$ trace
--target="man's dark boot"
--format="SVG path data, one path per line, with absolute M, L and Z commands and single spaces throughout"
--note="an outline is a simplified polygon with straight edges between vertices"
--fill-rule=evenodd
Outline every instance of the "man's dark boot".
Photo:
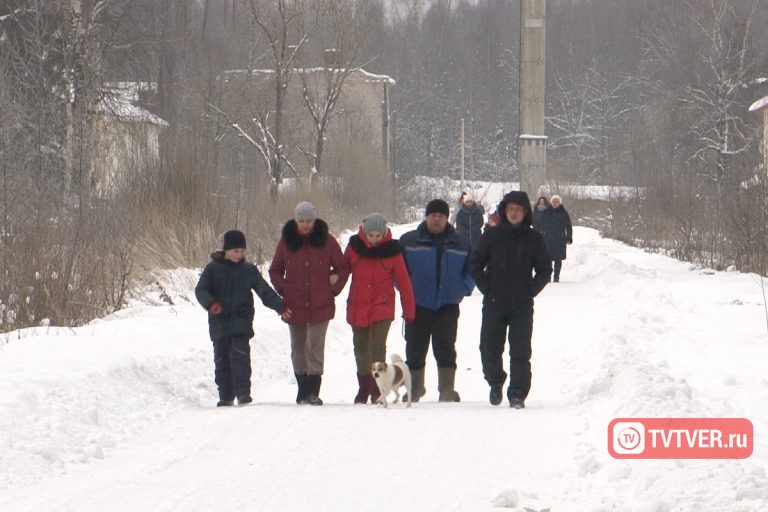
M 370 395 L 370 385 L 369 381 L 366 376 L 361 376 L 357 373 L 357 379 L 359 387 L 357 394 L 354 399 L 354 404 L 364 404 L 367 402 Z
M 366 379 L 368 380 L 368 384 L 370 392 L 370 397 L 371 403 L 375 404 L 379 398 L 381 394 L 377 384 L 372 374 L 367 374 Z
M 492 384 L 490 389 L 489 400 L 491 404 L 495 406 L 499 405 L 502 401 L 503 397 L 503 389 L 502 391 L 503 384 Z
M 508 390 L 508 397 L 509 403 L 511 408 L 520 409 L 525 408 L 524 397 L 524 393 L 518 390 L 511 389 L 511 386 Z
M 306 403 L 312 405 L 319 406 L 323 405 L 323 401 L 319 397 L 319 393 L 321 385 L 322 379 L 322 375 L 306 375 L 306 387 L 307 391 L 306 398 Z
M 296 404 L 306 404 L 307 402 L 306 398 L 307 394 L 307 374 L 295 374 L 298 390 L 296 400 Z
M 460 395 L 454 390 L 455 380 L 455 369 L 446 367 L 438 369 L 438 379 L 439 401 L 442 402 L 460 402 Z
M 425 393 L 426 392 L 424 384 L 425 374 L 425 369 L 423 368 L 419 370 L 410 370 L 411 376 L 412 389 L 412 393 L 411 402 L 418 402 Z M 403 397 L 403 402 L 408 402 L 408 394 L 406 393 Z

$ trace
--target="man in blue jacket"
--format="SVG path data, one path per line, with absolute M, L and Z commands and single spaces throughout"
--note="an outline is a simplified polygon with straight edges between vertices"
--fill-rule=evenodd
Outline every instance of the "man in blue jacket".
M 406 349 L 406 361 L 412 376 L 412 401 L 418 401 L 425 394 L 424 377 L 426 358 L 431 339 L 433 352 L 438 368 L 438 381 L 439 401 L 460 402 L 460 395 L 455 391 L 456 353 L 455 347 L 459 314 L 459 304 L 464 297 L 472 293 L 474 283 L 469 273 L 470 243 L 447 222 L 450 214 L 448 203 L 440 199 L 434 199 L 426 205 L 425 220 L 416 229 L 405 234 L 399 240 L 404 249 L 406 262 L 414 290 L 416 305 L 415 321 L 405 326 Z

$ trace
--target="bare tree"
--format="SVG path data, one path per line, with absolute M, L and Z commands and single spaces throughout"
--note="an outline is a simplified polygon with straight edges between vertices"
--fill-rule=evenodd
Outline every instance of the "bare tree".
M 715 187 L 714 207 L 712 212 L 713 232 L 710 251 L 714 254 L 722 254 L 726 240 L 723 210 L 726 200 L 725 182 L 730 180 L 732 187 L 742 178 L 736 173 L 740 166 L 740 157 L 747 154 L 754 144 L 755 134 L 744 114 L 747 110 L 748 100 L 744 93 L 746 86 L 755 73 L 754 62 L 750 44 L 751 18 L 750 13 L 737 12 L 745 3 L 737 5 L 730 0 L 710 0 L 708 9 L 702 10 L 699 5 L 687 4 L 699 44 L 692 79 L 684 86 L 684 94 L 680 99 L 691 125 L 688 137 L 689 156 L 688 161 L 696 170 L 698 176 Z M 761 0 L 752 0 L 750 7 L 752 12 L 759 7 Z
M 278 185 L 283 181 L 282 165 L 286 160 L 285 155 L 283 126 L 284 116 L 284 105 L 289 83 L 294 73 L 301 50 L 307 43 L 311 33 L 318 21 L 324 5 L 325 0 L 249 0 L 252 35 L 251 45 L 254 62 L 258 61 L 257 50 L 260 36 L 266 39 L 273 72 L 274 104 L 274 112 L 267 112 L 253 120 L 265 132 L 264 140 L 270 148 L 270 196 L 275 200 L 277 196 Z
M 638 106 L 629 100 L 637 82 L 634 77 L 620 77 L 617 82 L 612 82 L 605 74 L 591 68 L 585 70 L 580 77 L 558 77 L 555 82 L 557 88 L 553 98 L 552 113 L 547 116 L 547 122 L 554 131 L 550 139 L 549 148 L 554 151 L 566 149 L 572 154 L 579 167 L 579 176 L 590 181 L 599 181 L 607 178 L 606 160 L 612 151 L 622 151 L 621 147 L 615 143 L 633 111 Z
M 310 162 L 310 186 L 322 170 L 322 159 L 329 125 L 333 117 L 341 113 L 339 102 L 343 87 L 348 77 L 362 67 L 361 56 L 361 48 L 363 40 L 368 32 L 372 1 L 331 0 L 326 7 L 323 18 L 328 21 L 333 47 L 324 49 L 325 67 L 318 73 L 312 69 L 302 68 L 297 71 L 302 83 L 302 98 L 312 120 L 314 148 L 302 150 Z M 320 79 L 313 79 L 319 75 Z

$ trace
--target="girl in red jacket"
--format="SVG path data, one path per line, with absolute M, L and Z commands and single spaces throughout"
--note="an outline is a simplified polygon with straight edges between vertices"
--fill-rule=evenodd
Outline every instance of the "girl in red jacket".
M 366 403 L 369 397 L 373 404 L 379 396 L 379 390 L 370 372 L 372 362 L 386 360 L 386 341 L 389 328 L 394 319 L 395 283 L 399 289 L 404 321 L 412 322 L 415 316 L 415 304 L 413 291 L 399 242 L 393 239 L 385 218 L 379 213 L 372 213 L 363 220 L 357 235 L 352 236 L 344 254 L 350 265 L 352 278 L 347 307 L 347 321 L 352 327 L 359 390 L 354 400 L 355 403 Z

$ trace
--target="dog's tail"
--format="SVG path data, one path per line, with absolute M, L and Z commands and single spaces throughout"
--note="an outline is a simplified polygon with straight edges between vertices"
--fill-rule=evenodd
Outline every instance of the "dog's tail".
M 402 363 L 404 362 L 402 358 L 397 354 L 391 354 L 390 359 L 392 363 Z

